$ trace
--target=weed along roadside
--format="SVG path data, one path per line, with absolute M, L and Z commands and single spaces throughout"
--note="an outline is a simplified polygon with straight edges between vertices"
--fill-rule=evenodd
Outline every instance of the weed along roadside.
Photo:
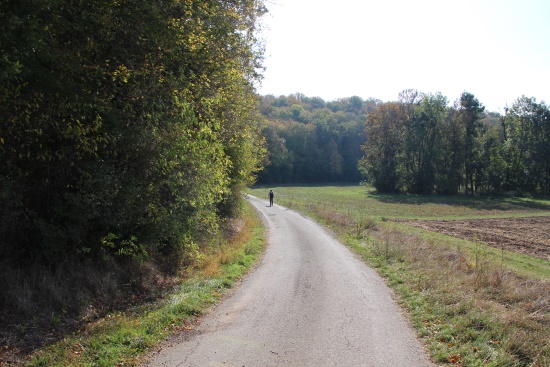
M 392 221 L 396 218 L 411 220 L 427 219 L 466 220 L 488 218 L 546 217 L 550 215 L 550 201 L 517 198 L 427 197 L 409 195 L 378 195 L 369 193 L 369 188 L 364 186 L 283 186 L 275 188 L 279 204 L 301 212 L 314 218 L 337 234 L 341 242 L 345 243 L 381 274 L 395 291 L 398 300 L 435 362 L 442 365 L 473 366 L 550 366 L 550 262 L 543 257 L 535 257 L 487 245 L 479 238 L 470 241 Z M 259 187 L 248 190 L 252 195 L 259 196 L 265 193 L 265 188 Z M 528 235 L 532 237 L 539 229 L 534 226 Z M 548 242 L 543 248 L 550 251 Z M 532 238 L 533 244 L 541 240 Z M 542 219 L 536 223 L 547 223 Z
M 243 217 L 242 228 L 234 238 L 218 251 L 205 254 L 200 264 L 190 271 L 186 279 L 161 301 L 125 311 L 111 314 L 106 317 L 85 325 L 75 333 L 59 342 L 43 349 L 34 354 L 25 366 L 130 366 L 139 364 L 145 354 L 153 350 L 169 336 L 175 333 L 186 333 L 193 329 L 196 317 L 201 315 L 207 308 L 218 301 L 222 295 L 256 264 L 265 247 L 265 237 L 263 224 L 252 206 L 246 202 Z

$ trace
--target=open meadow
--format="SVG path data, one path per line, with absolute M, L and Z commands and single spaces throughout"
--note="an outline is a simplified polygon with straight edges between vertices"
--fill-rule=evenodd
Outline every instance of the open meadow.
M 255 187 L 247 191 L 250 195 L 266 198 L 270 188 L 275 192 L 275 203 L 301 212 L 317 220 L 334 232 L 337 237 L 386 277 L 388 284 L 395 290 L 398 301 L 404 307 L 435 362 L 444 365 L 469 366 L 550 366 L 550 236 L 550 200 L 504 197 L 432 196 L 376 194 L 367 186 L 279 186 L 275 187 Z

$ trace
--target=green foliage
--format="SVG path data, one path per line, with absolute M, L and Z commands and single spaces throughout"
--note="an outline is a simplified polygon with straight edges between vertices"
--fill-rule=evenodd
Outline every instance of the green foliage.
M 404 109 L 402 105 L 397 103 L 384 103 L 376 111 L 369 113 L 366 128 L 367 141 L 363 147 L 364 156 L 359 163 L 361 171 L 372 183 L 374 187 L 381 192 L 398 192 L 402 185 L 400 181 L 400 172 L 402 172 L 402 162 L 400 159 L 403 153 L 403 147 L 404 129 L 407 117 Z
M 79 2 L 59 0 L 54 2 L 20 1 L 3 1 L 0 6 L 2 29 L 0 37 L 0 179 L 0 231 L 2 238 L 0 254 L 21 261 L 43 260 L 54 264 L 60 256 L 102 257 L 106 255 L 144 257 L 155 251 L 183 253 L 203 236 L 215 232 L 221 217 L 234 210 L 240 190 L 252 182 L 262 162 L 264 150 L 259 132 L 257 101 L 253 86 L 261 66 L 262 50 L 255 36 L 257 20 L 265 11 L 262 1 L 240 0 L 230 3 L 218 1 L 111 1 Z
M 171 334 L 191 329 L 195 318 L 220 299 L 222 295 L 256 263 L 265 246 L 265 237 L 264 228 L 260 219 L 252 206 L 247 204 L 243 214 L 245 225 L 243 229 L 250 236 L 242 236 L 243 240 L 235 244 L 234 255 L 229 262 L 222 266 L 220 274 L 213 276 L 204 276 L 197 270 L 188 272 L 190 277 L 169 292 L 164 299 L 153 304 L 136 305 L 125 312 L 114 312 L 105 317 L 83 325 L 78 331 L 38 351 L 25 364 L 29 366 L 101 366 L 136 365 L 142 360 L 142 356 L 154 349 Z
M 265 168 L 259 176 L 260 183 L 308 182 L 357 182 L 361 179 L 357 164 L 361 156 L 360 146 L 365 142 L 364 125 L 367 111 L 371 110 L 380 102 L 375 100 L 363 100 L 358 96 L 327 102 L 318 97 L 307 97 L 301 94 L 275 97 L 270 95 L 262 97 L 260 111 L 268 121 L 263 131 L 269 156 Z
M 507 175 L 506 185 L 508 189 L 547 195 L 550 193 L 550 109 L 543 103 L 537 103 L 536 98 L 528 98 L 524 96 L 518 99 L 507 112 L 502 120 L 505 131 L 505 143 L 503 155 L 507 163 L 506 175 Z
M 481 127 L 481 120 L 484 110 L 484 106 L 475 98 L 473 94 L 464 91 L 457 102 L 457 114 L 455 115 L 464 130 L 464 145 L 462 150 L 464 157 L 465 192 L 468 193 L 469 189 L 472 196 L 476 190 L 474 182 L 474 178 L 477 171 L 481 171 L 484 169 L 479 164 L 478 157 L 480 153 L 479 134 Z
M 137 242 L 137 238 L 134 236 L 132 236 L 128 239 L 122 239 L 118 236 L 112 233 L 108 233 L 107 235 L 100 239 L 103 246 L 113 252 L 117 255 L 126 255 L 142 259 L 147 256 L 147 252 L 145 248 Z
M 537 103 L 534 98 L 521 97 L 517 100 L 504 116 L 494 113 L 485 113 L 484 106 L 470 93 L 464 92 L 452 107 L 447 106 L 447 99 L 440 94 L 423 94 L 414 90 L 405 90 L 400 95 L 400 101 L 381 104 L 367 115 L 366 129 L 367 139 L 362 147 L 364 154 L 358 166 L 366 179 L 381 193 L 404 192 L 419 194 L 455 194 L 462 190 L 467 194 L 515 192 L 548 196 L 550 187 L 550 109 L 543 103 Z
M 426 95 L 418 102 L 413 106 L 410 117 L 406 123 L 406 131 L 404 146 L 405 152 L 404 156 L 405 180 L 407 191 L 418 194 L 430 194 L 435 191 L 436 183 L 436 170 L 438 161 L 441 156 L 443 148 L 441 145 L 442 123 L 445 118 L 445 113 L 447 102 L 446 98 L 439 94 L 434 95 Z

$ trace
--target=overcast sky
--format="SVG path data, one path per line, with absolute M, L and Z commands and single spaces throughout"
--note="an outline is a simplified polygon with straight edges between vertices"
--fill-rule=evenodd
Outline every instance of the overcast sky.
M 260 94 L 288 95 L 299 92 L 311 97 L 318 96 L 327 101 L 357 95 L 364 99 L 372 97 L 387 101 L 396 100 L 400 91 L 411 88 L 428 93 L 440 92 L 452 102 L 464 91 L 472 93 L 491 111 L 501 111 L 506 104 L 510 105 L 523 94 L 550 103 L 550 0 L 542 0 L 304 0 L 264 0 L 270 12 L 263 19 L 263 38 L 266 46 L 264 79 L 259 89 Z

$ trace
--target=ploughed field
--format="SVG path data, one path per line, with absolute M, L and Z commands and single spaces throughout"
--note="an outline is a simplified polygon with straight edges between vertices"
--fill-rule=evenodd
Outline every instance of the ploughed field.
M 497 248 L 533 256 L 539 258 L 550 260 L 550 216 L 540 216 L 536 217 L 516 218 L 482 219 L 460 220 L 432 220 L 392 219 L 394 221 L 421 228 L 472 241 L 478 241 L 490 246 Z

